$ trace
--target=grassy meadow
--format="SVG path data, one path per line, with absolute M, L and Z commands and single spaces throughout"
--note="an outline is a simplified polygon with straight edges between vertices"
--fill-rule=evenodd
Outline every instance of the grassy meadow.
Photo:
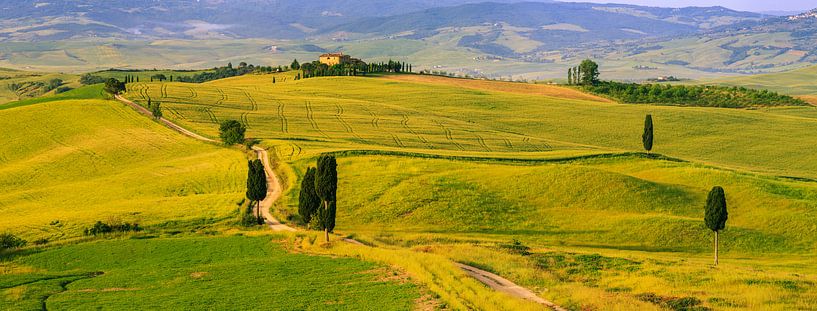
M 31 310 L 35 309 L 74 310 L 103 309 L 107 310 L 194 309 L 345 310 L 409 310 L 421 296 L 420 290 L 401 273 L 388 267 L 347 258 L 333 258 L 289 253 L 271 236 L 213 236 L 209 237 L 156 238 L 97 241 L 26 253 L 0 263 L 0 310 Z
M 5 216 L 0 222 L 0 231 L 16 233 L 29 240 L 44 238 L 51 240 L 82 235 L 82 229 L 96 222 L 112 219 L 149 225 L 171 221 L 218 220 L 235 213 L 237 202 L 243 198 L 243 180 L 246 170 L 243 153 L 193 141 L 142 116 L 118 102 L 98 100 L 65 100 L 0 110 L 0 164 L 0 184 L 4 190 L 0 196 L 0 210 Z

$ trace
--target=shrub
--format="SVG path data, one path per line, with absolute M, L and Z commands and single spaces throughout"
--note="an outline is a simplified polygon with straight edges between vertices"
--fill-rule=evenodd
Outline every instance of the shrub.
M 0 234 L 0 250 L 12 249 L 22 247 L 26 245 L 28 242 L 12 234 L 8 233 Z
M 58 87 L 55 91 L 55 94 L 58 94 L 66 92 L 72 90 L 72 88 L 70 87 L 64 86 L 60 86 L 62 87 Z
M 102 77 L 89 74 L 83 74 L 80 78 L 80 83 L 84 85 L 88 85 L 104 83 L 106 79 Z
M 502 244 L 501 243 L 500 248 L 512 254 L 522 255 L 523 256 L 527 256 L 531 254 L 530 251 L 529 253 L 530 248 L 522 243 L 522 242 L 515 239 L 513 239 L 512 243 L 508 244 Z
M 244 136 L 246 131 L 246 127 L 238 121 L 234 120 L 226 120 L 221 123 L 219 128 L 220 136 L 225 145 L 232 145 L 244 142 Z
M 242 226 L 249 227 L 260 225 L 264 224 L 264 218 L 256 216 L 252 207 L 251 203 L 250 206 L 242 213 L 240 222 Z
M 97 221 L 93 226 L 84 230 L 84 234 L 87 236 L 94 236 L 117 232 L 137 232 L 144 230 L 137 224 L 124 223 L 118 224 L 112 224 L 104 223 L 101 221 Z

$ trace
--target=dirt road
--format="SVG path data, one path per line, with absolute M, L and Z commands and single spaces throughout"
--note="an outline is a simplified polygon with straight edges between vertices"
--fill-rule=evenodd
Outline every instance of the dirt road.
M 566 311 L 566 310 L 553 303 L 538 296 L 526 288 L 520 286 L 496 274 L 471 266 L 459 263 L 455 263 L 459 268 L 466 272 L 469 276 L 473 277 L 488 286 L 497 291 L 503 292 L 515 297 L 536 302 L 556 311 Z
M 279 199 L 282 194 L 282 187 L 269 162 L 269 157 L 266 150 L 257 146 L 252 146 L 253 149 L 261 160 L 264 166 L 267 178 L 268 190 L 266 198 L 261 203 L 261 212 L 267 225 L 274 231 L 296 231 L 296 229 L 280 223 L 276 218 L 271 215 L 270 210 L 275 201 Z
M 199 140 L 207 142 L 216 142 L 215 140 L 207 138 L 192 132 L 164 118 L 160 118 L 159 121 L 165 125 L 169 127 L 186 136 Z M 142 114 L 154 118 L 151 112 L 145 108 L 119 95 L 115 95 L 115 98 L 119 101 L 130 106 Z
M 295 231 L 294 228 L 281 224 L 277 219 L 272 216 L 269 210 L 273 204 L 282 194 L 282 188 L 277 177 L 271 167 L 267 151 L 254 145 L 253 149 L 264 165 L 267 177 L 268 191 L 266 198 L 261 203 L 261 211 L 266 223 L 275 231 Z M 201 141 L 213 143 L 217 141 L 202 136 L 192 132 L 164 118 L 160 118 L 158 121 L 172 129 L 184 135 Z M 152 113 L 145 108 L 119 95 L 114 95 L 117 100 L 131 107 L 142 114 L 153 118 Z

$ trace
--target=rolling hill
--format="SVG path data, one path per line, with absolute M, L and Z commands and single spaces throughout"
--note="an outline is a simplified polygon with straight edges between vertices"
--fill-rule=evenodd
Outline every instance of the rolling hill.
M 31 241 L 40 238 L 52 240 L 82 236 L 82 230 L 97 221 L 137 222 L 142 225 L 154 225 L 172 221 L 205 223 L 223 220 L 234 214 L 243 195 L 242 180 L 246 167 L 242 153 L 191 141 L 115 102 L 94 99 L 45 102 L 21 107 L 0 110 L 0 137 L 4 143 L 0 149 L 0 184 L 5 189 L 0 196 L 0 210 L 7 216 L 0 223 L 0 231 L 13 231 Z
M 738 86 L 761 89 L 766 89 L 786 94 L 795 95 L 817 95 L 817 85 L 813 82 L 817 77 L 817 66 L 813 66 L 805 68 L 786 72 L 748 76 L 732 78 L 719 79 L 705 82 L 719 85 Z
M 44 248 L 17 256 L 5 264 L 0 280 L 7 293 L 0 306 L 34 305 L 44 292 L 49 306 L 70 308 L 84 305 L 109 306 L 132 299 L 151 309 L 150 296 L 173 295 L 167 302 L 178 307 L 203 294 L 211 305 L 284 302 L 306 308 L 356 309 L 366 299 L 401 309 L 416 308 L 425 289 L 447 306 L 467 309 L 528 310 L 538 306 L 497 292 L 469 278 L 453 263 L 463 263 L 497 273 L 568 309 L 606 309 L 629 307 L 658 311 L 673 303 L 716 309 L 809 309 L 817 298 L 814 258 L 816 228 L 813 223 L 817 193 L 813 146 L 806 140 L 817 117 L 815 107 L 780 107 L 751 110 L 621 104 L 560 86 L 409 75 L 293 79 L 293 71 L 271 75 L 249 75 L 201 83 L 130 82 L 125 96 L 138 102 L 161 102 L 166 117 L 204 136 L 217 137 L 218 122 L 233 118 L 248 126 L 248 137 L 261 139 L 287 191 L 272 212 L 291 226 L 298 225 L 297 205 L 301 175 L 320 153 L 333 153 L 339 161 L 338 223 L 333 243 L 323 244 L 315 231 L 274 234 L 234 226 L 231 218 L 242 195 L 244 156 L 235 150 L 190 141 L 115 103 L 96 99 L 39 102 L 0 111 L 13 148 L 32 146 L 19 156 L 7 149 L 0 156 L 12 171 L 10 205 L 3 206 L 24 222 L 0 224 L 29 238 L 46 236 L 56 240 Z M 729 202 L 729 220 L 722 234 L 722 265 L 711 269 L 711 234 L 701 222 L 706 194 L 714 184 L 725 187 Z M 102 241 L 61 244 L 88 223 L 112 213 L 124 220 L 144 223 L 150 231 Z M 262 282 L 275 290 L 230 295 L 224 284 L 245 288 L 255 273 L 270 274 L 294 287 L 309 288 L 313 278 L 332 285 L 307 294 L 286 292 L 266 278 Z M 654 115 L 657 154 L 641 153 L 640 135 L 645 113 Z M 117 266 L 127 250 L 138 250 L 130 271 Z M 35 209 L 42 204 L 60 210 L 60 228 L 52 228 L 53 214 Z M 72 195 L 56 198 L 36 191 L 43 187 Z M 30 167 L 59 174 L 27 176 Z M 144 273 L 158 261 L 166 268 L 160 273 Z M 104 205 L 80 194 L 93 190 Z M 90 167 L 95 170 L 64 169 L 69 163 Z M 86 263 L 73 257 L 105 254 Z M 54 149 L 73 155 L 63 159 L 48 150 Z M 22 131 L 22 124 L 37 124 L 36 131 Z M 99 140 L 116 143 L 117 148 L 102 148 Z M 49 167 L 37 164 L 40 158 L 57 163 Z M 352 237 L 360 243 L 342 243 L 339 237 Z M 337 283 L 354 289 L 338 294 Z M 396 267 L 385 278 L 382 266 Z M 205 261 L 201 255 L 204 248 L 213 251 Z M 401 272 L 415 283 L 400 282 Z M 292 268 L 308 278 L 293 277 Z M 333 269 L 331 274 L 316 273 L 321 269 Z M 65 288 L 53 285 L 72 280 Z M 302 254 L 327 255 L 315 259 Z

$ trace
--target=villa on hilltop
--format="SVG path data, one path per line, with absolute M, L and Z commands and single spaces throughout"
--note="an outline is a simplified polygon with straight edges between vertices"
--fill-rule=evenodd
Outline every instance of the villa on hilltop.
M 320 62 L 329 66 L 334 66 L 334 65 L 347 63 L 351 61 L 351 57 L 349 55 L 345 55 L 341 52 L 337 53 L 328 53 L 320 55 L 319 60 Z

